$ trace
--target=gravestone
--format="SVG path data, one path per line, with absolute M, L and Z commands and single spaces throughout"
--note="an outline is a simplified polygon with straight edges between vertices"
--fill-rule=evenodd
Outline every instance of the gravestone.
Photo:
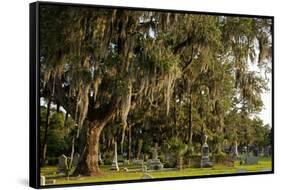
M 123 162 L 124 165 L 129 165 L 130 161 L 129 163 L 129 160 L 125 159 Z
M 265 157 L 269 157 L 270 155 L 270 147 L 269 146 L 265 146 L 264 149 L 264 155 Z
M 245 162 L 243 162 L 247 165 L 253 165 L 258 164 L 258 156 L 248 156 L 245 158 Z
M 56 180 L 54 179 L 48 179 L 50 180 L 46 180 L 46 185 L 52 185 L 56 184 Z
M 141 171 L 146 173 L 147 171 L 147 166 L 145 165 L 143 165 L 142 169 L 143 170 Z
M 45 186 L 46 182 L 45 176 L 40 176 L 40 184 L 41 186 Z
M 110 170 L 120 171 L 119 170 L 118 161 L 117 146 L 117 142 L 115 142 L 115 146 L 114 157 Z
M 211 161 L 210 163 L 209 154 L 209 148 L 207 142 L 207 140 L 208 136 L 206 135 L 204 135 L 202 149 L 202 154 L 200 167 L 202 168 L 207 167 L 211 167 L 212 165 Z
M 58 159 L 57 172 L 58 173 L 65 173 L 68 165 L 67 158 L 63 153 Z
M 271 172 L 272 170 L 268 168 L 264 168 L 259 171 L 263 172 Z
M 158 147 L 157 143 L 155 143 L 155 147 L 151 150 L 153 150 L 152 159 L 147 162 L 148 164 L 148 169 L 151 170 L 162 170 L 163 168 L 163 164 L 161 162 L 159 158 L 158 160 L 158 152 L 157 152 L 159 148 Z
M 79 153 L 75 153 L 73 157 L 73 160 L 72 164 L 73 166 L 77 166 L 80 160 L 80 154 Z
M 235 172 L 238 173 L 246 173 L 248 171 L 241 169 L 239 169 Z
M 144 161 L 140 159 L 134 159 L 133 158 L 132 163 L 138 165 L 143 165 Z
M 151 150 L 153 150 L 152 157 L 153 160 L 158 159 L 158 148 L 159 150 L 158 145 L 159 144 L 155 143 L 155 147 Z
M 101 154 L 99 151 L 98 160 L 99 164 L 101 165 L 105 164 L 104 163 L 102 159 Z
M 260 156 L 259 155 L 259 149 L 256 145 L 253 149 L 253 155 L 256 157 Z
M 269 154 L 271 157 L 272 153 L 272 147 L 271 146 L 267 146 L 269 147 Z
M 142 179 L 153 179 L 153 177 L 152 176 L 148 174 L 144 174 L 141 178 Z

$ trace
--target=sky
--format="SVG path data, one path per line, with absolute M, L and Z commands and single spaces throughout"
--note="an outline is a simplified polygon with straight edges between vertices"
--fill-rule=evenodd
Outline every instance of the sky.
M 264 124 L 269 124 L 272 128 L 272 73 L 268 74 L 267 77 L 269 77 L 269 81 L 267 85 L 267 86 L 269 90 L 263 93 L 261 97 L 264 105 L 262 111 L 256 115 L 259 116 L 264 122 Z M 263 75 L 264 71 L 263 69 L 259 69 L 257 65 L 257 61 L 256 59 L 254 63 L 250 63 L 248 60 L 249 70 L 256 71 L 262 74 Z M 272 69 L 272 63 L 270 62 L 266 63 L 269 64 L 271 67 Z M 258 51 L 257 53 L 259 53 Z
M 268 85 L 269 89 L 270 89 L 269 92 L 266 92 L 262 94 L 262 98 L 264 105 L 264 107 L 260 113 L 261 114 L 258 114 L 262 120 L 263 120 L 265 124 L 270 124 L 268 125 L 272 126 L 272 96 L 271 79 L 270 82 Z

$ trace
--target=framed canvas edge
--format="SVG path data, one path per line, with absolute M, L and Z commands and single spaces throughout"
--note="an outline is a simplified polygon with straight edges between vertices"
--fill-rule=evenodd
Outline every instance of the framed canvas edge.
M 176 180 L 197 179 L 224 177 L 232 177 L 267 174 L 274 174 L 275 168 L 274 160 L 275 154 L 274 139 L 275 136 L 274 129 L 274 65 L 274 16 L 264 15 L 258 15 L 234 13 L 213 12 L 201 11 L 194 11 L 170 9 L 163 9 L 144 7 L 133 7 L 109 5 L 101 5 L 77 3 L 40 1 L 29 3 L 29 47 L 30 51 L 29 76 L 29 186 L 38 189 L 85 186 L 96 185 L 106 185 L 130 183 L 137 183 Z M 40 23 L 39 13 L 41 5 L 71 6 L 80 7 L 98 8 L 113 9 L 113 8 L 126 10 L 127 9 L 139 11 L 147 11 L 170 12 L 194 14 L 224 16 L 232 16 L 252 18 L 272 19 L 272 61 L 271 84 L 271 100 L 272 136 L 272 144 L 271 142 L 272 150 L 272 164 L 271 171 L 239 173 L 221 174 L 216 174 L 197 176 L 191 176 L 173 177 L 150 179 L 126 180 L 102 182 L 80 183 L 56 185 L 40 186 L 40 141 L 39 143 L 40 132 L 38 129 L 40 122 L 39 112 L 40 113 L 40 72 L 39 43 L 40 35 L 39 21 Z
M 38 115 L 40 107 L 39 92 L 39 48 L 39 40 L 38 36 L 39 22 L 39 12 L 38 6 L 39 8 L 39 2 L 29 3 L 29 33 L 29 47 L 30 51 L 29 78 L 29 183 L 30 187 L 36 188 L 40 188 L 40 167 L 39 160 L 40 156 L 39 137 L 39 132 L 38 128 L 39 124 L 39 119 L 40 119 Z

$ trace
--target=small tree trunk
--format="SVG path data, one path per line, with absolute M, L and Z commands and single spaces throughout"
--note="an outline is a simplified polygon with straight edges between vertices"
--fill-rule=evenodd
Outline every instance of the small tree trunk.
M 68 117 L 69 115 L 67 111 L 65 114 L 64 127 L 66 128 L 67 127 L 67 123 Z
M 121 153 L 122 157 L 124 153 L 124 145 L 125 135 L 126 129 L 124 126 L 122 130 L 122 135 L 120 145 Z
M 238 144 L 237 139 L 234 144 L 234 156 L 237 158 L 239 156 L 238 149 Z
M 130 162 L 131 158 L 131 127 L 129 124 L 128 129 L 128 153 L 127 158 Z
M 189 127 L 188 140 L 188 144 L 191 145 L 192 143 L 193 130 L 192 123 L 192 94 L 191 87 L 189 87 L 189 101 L 190 99 L 188 111 L 189 113 Z
M 180 170 L 184 169 L 183 168 L 183 160 L 182 156 L 178 156 L 177 161 L 177 168 Z
M 56 112 L 59 113 L 60 111 L 60 105 L 61 104 L 57 103 Z
M 137 159 L 140 159 L 141 150 L 142 148 L 143 140 L 141 139 L 139 139 L 138 142 L 137 157 L 136 155 Z
M 44 139 L 43 141 L 42 148 L 43 152 L 42 150 L 41 161 L 41 166 L 44 166 L 46 163 L 47 147 L 48 135 L 49 123 L 50 113 L 51 99 L 49 99 L 47 106 L 46 120 L 45 123 Z
M 217 154 L 221 154 L 222 152 L 222 143 L 223 143 L 221 139 L 223 138 L 219 138 L 217 145 L 215 146 L 215 150 L 217 151 L 215 151 Z M 223 134 L 223 128 L 220 126 L 219 125 L 218 132 L 219 134 Z
M 177 123 L 177 115 L 176 111 L 177 113 L 176 106 L 176 96 L 174 92 L 174 112 L 173 116 L 174 122 L 174 127 L 171 129 L 175 129 L 176 133 L 175 137 L 176 136 L 177 137 L 178 136 Z M 174 132 L 172 135 L 174 136 Z

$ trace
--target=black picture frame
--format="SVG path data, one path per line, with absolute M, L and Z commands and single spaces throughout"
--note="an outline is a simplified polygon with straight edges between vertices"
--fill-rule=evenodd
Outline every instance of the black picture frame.
M 243 176 L 250 175 L 273 174 L 274 172 L 274 133 L 274 16 L 254 15 L 226 13 L 210 12 L 203 12 L 180 10 L 159 9 L 151 8 L 131 7 L 99 5 L 72 3 L 50 2 L 38 2 L 30 3 L 29 13 L 30 17 L 29 19 L 30 51 L 30 73 L 29 84 L 30 88 L 29 93 L 29 126 L 30 124 L 29 133 L 29 185 L 34 188 L 44 188 L 67 187 L 97 185 L 115 184 L 126 183 L 145 182 L 160 181 L 173 180 L 192 179 L 203 178 L 226 177 Z M 40 7 L 45 5 L 64 6 L 102 8 L 132 10 L 152 11 L 197 14 L 209 15 L 226 16 L 232 16 L 252 18 L 263 18 L 272 20 L 272 55 L 271 92 L 272 96 L 271 99 L 272 105 L 271 109 L 272 116 L 271 120 L 272 124 L 272 143 L 271 141 L 272 149 L 272 171 L 244 173 L 220 174 L 208 175 L 200 176 L 178 177 L 161 178 L 157 179 L 114 181 L 102 182 L 82 183 L 74 184 L 56 185 L 40 186 L 40 132 L 39 128 L 40 124 L 40 59 L 39 55 L 40 23 L 40 16 L 39 18 Z

